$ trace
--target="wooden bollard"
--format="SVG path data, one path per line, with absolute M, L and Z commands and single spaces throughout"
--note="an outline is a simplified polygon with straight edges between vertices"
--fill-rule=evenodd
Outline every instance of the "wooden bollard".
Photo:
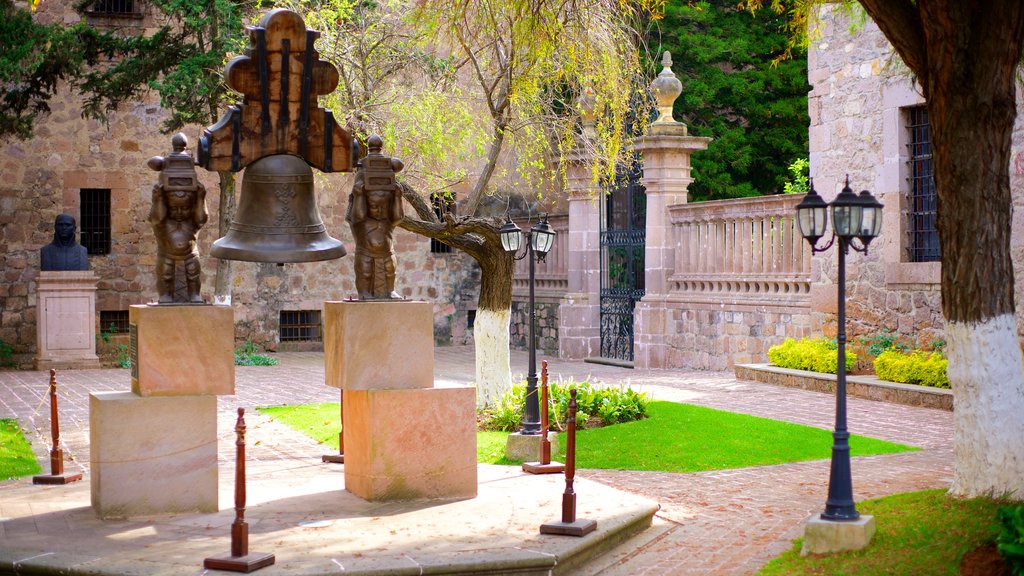
M 561 473 L 566 468 L 563 464 L 551 461 L 551 444 L 547 434 L 550 426 L 549 416 L 548 363 L 545 359 L 542 363 L 541 394 L 541 433 L 539 462 L 527 462 L 522 465 L 523 471 L 535 474 L 542 474 Z
M 245 436 L 246 426 L 244 420 L 244 408 L 238 408 L 238 418 L 236 424 L 236 466 L 235 489 L 235 506 L 236 516 L 231 528 L 231 551 L 229 556 L 209 557 L 204 560 L 204 567 L 208 569 L 214 569 L 248 573 L 275 564 L 275 556 L 270 553 L 248 552 L 248 525 L 244 519 L 246 499 L 245 476 Z
M 62 485 L 82 479 L 82 473 L 65 473 L 63 451 L 59 446 L 60 438 L 58 412 L 58 402 L 56 390 L 56 370 L 51 368 L 50 373 L 49 393 L 50 401 L 50 415 L 52 446 L 50 454 L 51 475 L 37 475 L 33 477 L 33 484 L 56 485 Z
M 567 535 L 581 537 L 595 530 L 597 524 L 595 520 L 576 519 L 576 496 L 573 489 L 575 469 L 576 411 L 577 413 L 576 390 L 572 389 L 570 393 L 570 400 L 568 408 L 568 417 L 565 472 L 566 487 L 562 499 L 562 514 L 560 522 L 552 522 L 541 525 L 540 530 L 541 534 Z
M 344 463 L 344 440 L 343 431 L 344 427 L 343 420 L 343 397 L 344 393 L 341 389 L 340 394 L 341 399 L 339 403 L 341 431 L 339 433 L 339 450 L 338 454 L 328 454 L 322 455 L 322 462 L 327 463 Z

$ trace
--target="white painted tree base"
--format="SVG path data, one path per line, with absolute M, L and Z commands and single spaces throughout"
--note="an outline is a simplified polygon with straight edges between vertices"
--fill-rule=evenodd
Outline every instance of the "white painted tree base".
M 509 325 L 510 327 L 511 309 L 497 310 L 477 309 L 474 326 L 477 396 L 477 407 L 495 403 L 511 386 Z
M 1005 315 L 980 323 L 948 323 L 946 329 L 948 360 L 948 374 L 954 394 L 954 443 L 955 465 L 951 494 L 964 497 L 1012 495 L 1015 499 L 1024 497 L 1024 365 L 1015 321 L 1013 315 Z

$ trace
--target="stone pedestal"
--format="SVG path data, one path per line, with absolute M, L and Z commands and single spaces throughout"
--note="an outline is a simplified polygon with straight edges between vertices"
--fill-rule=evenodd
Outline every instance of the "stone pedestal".
M 604 191 L 592 181 L 590 166 L 593 157 L 588 153 L 578 149 L 567 157 L 567 193 L 569 201 L 569 218 L 566 249 L 567 291 L 559 305 L 559 357 L 570 359 L 582 359 L 600 355 L 600 246 L 597 232 L 600 228 L 600 210 L 597 198 L 602 198 Z
M 218 507 L 217 429 L 216 420 L 217 398 L 212 396 L 144 397 L 127 392 L 95 392 L 90 394 L 90 450 L 92 507 L 100 517 L 125 517 L 149 514 L 187 512 L 216 512 Z
M 856 521 L 839 521 L 823 520 L 820 513 L 812 516 L 806 521 L 804 539 L 800 555 L 817 554 L 826 554 L 836 552 L 858 550 L 865 548 L 870 542 L 876 530 L 875 521 L 872 515 L 862 515 Z
M 452 388 L 344 390 L 345 478 L 346 489 L 365 500 L 378 501 L 435 498 L 471 498 L 477 496 L 477 462 L 476 445 L 475 390 L 469 387 Z
M 226 306 L 198 305 L 134 305 L 129 308 L 129 324 L 132 392 L 144 396 L 231 395 L 235 394 L 234 335 L 233 310 Z
M 93 509 L 100 517 L 126 517 L 159 513 L 214 512 L 218 510 L 217 425 L 217 394 L 234 394 L 234 336 L 233 313 L 231 307 L 200 305 L 137 305 L 129 308 L 130 355 L 132 363 L 131 392 L 95 392 L 90 395 L 91 499 Z
M 35 370 L 78 368 L 99 368 L 100 364 L 96 351 L 96 294 L 98 277 L 91 271 L 41 271 L 37 279 L 37 354 L 33 361 Z
M 473 498 L 477 493 L 475 389 L 470 387 L 433 388 L 433 318 L 431 304 L 424 302 L 392 301 L 364 302 L 345 301 L 324 303 L 325 377 L 328 385 L 342 389 L 345 489 L 366 500 L 381 501 L 433 498 Z
M 385 388 L 392 389 L 429 388 L 433 386 L 433 312 L 430 303 L 409 301 L 328 301 L 323 304 L 325 375 L 327 385 L 348 390 Z
M 539 461 L 540 453 L 541 435 L 524 435 L 519 432 L 509 434 L 505 450 L 505 455 L 506 459 L 527 462 L 534 462 Z M 551 450 L 551 458 L 554 459 L 560 454 L 560 445 L 558 441 L 558 433 L 554 431 L 549 431 L 548 434 Z
M 690 169 L 690 157 L 694 152 L 706 149 L 711 138 L 688 136 L 685 124 L 669 120 L 656 122 L 648 133 L 633 146 L 643 157 L 643 182 L 646 189 L 645 292 L 644 300 L 652 305 L 639 307 L 634 326 L 635 341 L 634 352 L 634 364 L 636 368 L 667 368 L 667 339 L 671 332 L 665 325 L 664 304 L 660 301 L 668 292 L 669 279 L 675 271 L 677 241 L 672 236 L 672 226 L 669 210 L 670 206 L 687 203 L 687 188 L 692 179 Z M 651 313 L 652 307 L 661 307 L 660 315 Z

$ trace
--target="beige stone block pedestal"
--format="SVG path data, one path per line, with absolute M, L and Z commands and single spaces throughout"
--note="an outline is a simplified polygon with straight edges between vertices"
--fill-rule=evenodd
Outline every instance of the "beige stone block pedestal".
M 868 546 L 876 530 L 874 517 L 870 515 L 861 515 L 856 521 L 835 521 L 822 519 L 820 513 L 812 516 L 806 521 L 804 539 L 800 555 L 817 554 L 825 554 L 844 551 L 860 550 Z
M 132 305 L 129 310 L 130 353 L 132 368 L 131 381 L 132 391 L 142 396 L 230 395 L 235 394 L 234 335 L 233 310 L 228 306 L 198 305 Z
M 37 354 L 33 361 L 35 370 L 78 368 L 100 368 L 100 363 L 96 351 L 96 294 L 98 277 L 91 271 L 41 271 L 37 279 Z
M 327 385 L 348 390 L 365 389 L 394 389 L 429 388 L 433 386 L 433 311 L 430 303 L 411 301 L 329 301 L 324 303 L 324 332 L 325 376 Z
M 90 394 L 90 431 L 91 501 L 94 511 L 101 517 L 124 517 L 160 513 L 193 512 L 217 512 L 218 506 L 217 430 L 216 421 L 217 398 L 212 396 L 143 397 L 126 392 L 94 392 Z
M 344 390 L 345 484 L 347 490 L 366 500 L 378 501 L 441 498 L 471 498 L 477 495 L 476 433 L 475 418 L 475 389 L 468 387 L 451 388 L 368 390 Z
M 505 451 L 505 457 L 511 460 L 517 460 L 527 462 L 538 461 L 540 457 L 541 434 L 525 435 L 519 432 L 515 432 L 510 434 L 507 440 Z M 556 458 L 560 452 L 560 445 L 558 441 L 558 433 L 554 431 L 549 431 L 548 435 L 551 451 L 551 459 Z
M 324 303 L 325 375 L 327 385 L 342 388 L 343 436 L 346 489 L 363 499 L 379 501 L 442 498 L 473 498 L 477 493 L 475 389 L 470 387 L 433 388 L 433 307 L 427 302 L 391 301 L 364 302 L 345 301 Z

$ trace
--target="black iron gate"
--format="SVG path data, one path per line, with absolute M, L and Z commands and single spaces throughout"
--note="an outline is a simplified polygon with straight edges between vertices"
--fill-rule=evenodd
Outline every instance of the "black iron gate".
M 641 183 L 642 165 L 637 161 L 629 170 L 622 170 L 611 187 L 603 204 L 602 227 L 600 234 L 601 263 L 600 304 L 601 358 L 629 361 L 633 361 L 634 341 L 634 310 L 636 302 L 644 296 L 644 264 L 646 209 L 645 189 Z

